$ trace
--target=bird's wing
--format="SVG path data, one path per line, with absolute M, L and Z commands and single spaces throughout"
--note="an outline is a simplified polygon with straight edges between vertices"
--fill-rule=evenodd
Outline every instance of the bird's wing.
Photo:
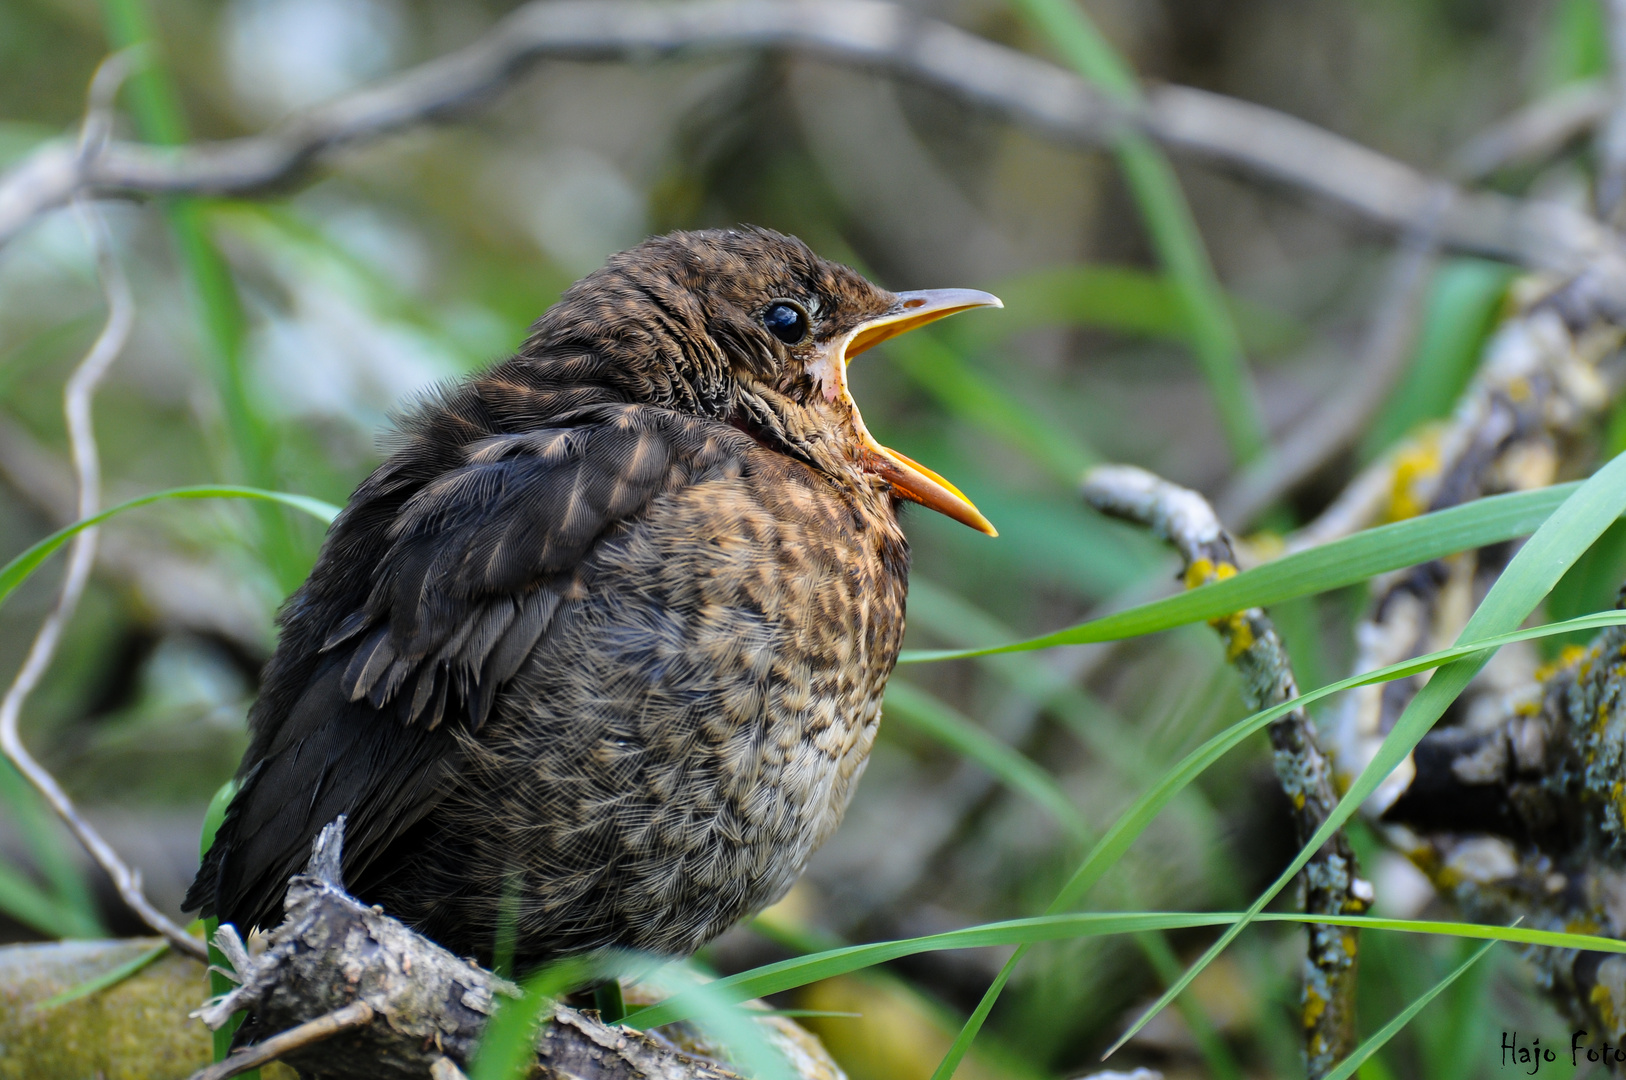
M 656 496 L 740 467 L 749 438 L 721 425 L 661 410 L 617 406 L 598 409 L 575 424 L 470 442 L 459 465 L 439 472 L 408 493 L 372 506 L 365 484 L 330 538 L 311 582 L 291 604 L 283 639 L 253 718 L 254 738 L 240 775 L 242 784 L 187 901 L 243 928 L 276 922 L 287 878 L 304 866 L 315 833 L 341 813 L 347 815 L 346 876 L 355 881 L 371 859 L 432 807 L 458 765 L 458 732 L 478 732 L 499 692 L 542 641 L 562 600 L 593 588 L 582 567 L 587 555 L 639 514 Z M 347 592 L 353 608 L 312 619 L 307 609 Z

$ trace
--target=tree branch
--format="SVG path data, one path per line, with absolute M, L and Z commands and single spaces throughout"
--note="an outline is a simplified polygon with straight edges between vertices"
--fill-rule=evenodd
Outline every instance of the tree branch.
M 1081 493 L 1100 512 L 1142 524 L 1180 551 L 1188 587 L 1196 587 L 1237 573 L 1232 543 L 1211 507 L 1200 495 L 1133 466 L 1097 466 L 1086 474 Z M 1304 964 L 1301 1008 L 1309 1077 L 1323 1077 L 1354 1048 L 1356 941 L 1353 931 L 1314 923 L 1308 927 L 1309 947 Z M 1291 803 L 1299 842 L 1308 841 L 1339 801 L 1329 762 L 1318 746 L 1313 724 L 1301 706 L 1269 725 L 1275 771 Z M 1299 696 L 1289 658 L 1267 614 L 1256 607 L 1213 621 L 1226 644 L 1227 656 L 1242 676 L 1244 701 L 1251 710 L 1263 709 Z M 1311 914 L 1341 914 L 1368 909 L 1374 898 L 1371 884 L 1360 878 L 1354 850 L 1341 829 L 1311 860 L 1304 870 L 1304 910 Z
M 39 214 L 86 190 L 140 194 L 182 193 L 239 194 L 288 184 L 339 149 L 467 109 L 515 82 L 530 66 L 544 59 L 628 61 L 752 50 L 779 50 L 877 70 L 923 83 L 1023 124 L 1062 142 L 1100 147 L 1134 127 L 1168 147 L 1262 176 L 1338 203 L 1380 226 L 1399 231 L 1426 226 L 1442 181 L 1321 128 L 1269 108 L 1190 88 L 1168 86 L 1151 92 L 1143 103 L 1116 103 L 1055 65 L 880 0 L 700 0 L 681 4 L 626 0 L 554 0 L 520 7 L 474 44 L 304 113 L 261 135 L 173 149 L 114 141 L 85 161 L 60 144 L 41 148 L 0 179 L 0 243 Z M 1626 282 L 1626 262 L 1618 235 L 1584 213 L 1559 205 L 1447 187 L 1450 197 L 1440 225 L 1441 245 L 1568 273 L 1605 259 L 1619 282 Z

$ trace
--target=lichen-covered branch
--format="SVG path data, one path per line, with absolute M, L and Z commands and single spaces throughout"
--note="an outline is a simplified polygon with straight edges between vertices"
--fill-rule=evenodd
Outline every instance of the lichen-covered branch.
M 1178 550 L 1185 564 L 1185 585 L 1196 587 L 1234 575 L 1238 571 L 1231 541 L 1211 507 L 1201 496 L 1132 466 L 1100 466 L 1087 473 L 1082 488 L 1084 499 L 1101 512 L 1143 524 Z M 1322 1077 L 1354 1048 L 1357 940 L 1353 931 L 1312 923 L 1303 973 L 1302 1012 L 1309 1077 Z M 1269 729 L 1276 775 L 1292 805 L 1295 829 L 1301 844 L 1308 841 L 1338 803 L 1329 764 L 1318 746 L 1313 724 L 1301 707 L 1275 721 Z M 1241 675 L 1244 699 L 1250 709 L 1263 709 L 1299 696 L 1288 655 L 1267 614 L 1256 607 L 1213 621 L 1225 644 L 1227 657 Z M 1303 910 L 1311 914 L 1346 914 L 1365 911 L 1374 899 L 1371 885 L 1359 877 L 1358 860 L 1341 829 L 1307 864 L 1302 878 Z
M 1611 399 L 1611 384 L 1620 381 L 1621 312 L 1577 280 L 1558 288 L 1532 279 L 1515 285 L 1512 312 L 1488 344 L 1481 367 L 1450 419 L 1417 432 L 1361 478 L 1290 546 L 1303 545 L 1303 535 L 1323 541 L 1339 533 L 1456 505 L 1485 495 L 1544 487 L 1559 478 L 1566 461 L 1593 451 L 1590 439 Z M 1512 547 L 1502 545 L 1387 574 L 1373 581 L 1370 614 L 1357 626 L 1355 673 L 1368 671 L 1451 645 L 1481 597 L 1512 555 Z M 1351 690 L 1339 712 L 1332 743 L 1340 776 L 1352 777 L 1365 767 L 1421 683 L 1414 678 Z M 1534 645 L 1504 647 L 1470 687 L 1460 707 L 1471 714 L 1478 695 L 1534 685 Z M 1409 760 L 1369 799 L 1368 812 L 1381 814 L 1409 783 L 1413 762 Z
M 1444 720 L 1380 786 L 1362 809 L 1383 838 L 1425 872 L 1437 890 L 1473 920 L 1626 937 L 1626 801 L 1621 794 L 1626 762 L 1626 631 L 1613 627 L 1543 667 L 1532 643 L 1504 647 L 1469 686 Z M 1581 278 L 1561 283 L 1528 280 L 1515 285 L 1511 310 L 1488 345 L 1479 371 L 1450 419 L 1420 432 L 1359 481 L 1361 513 L 1353 496 L 1334 507 L 1340 530 L 1452 506 L 1489 494 L 1540 487 L 1582 470 L 1594 458 L 1598 427 L 1622 379 L 1620 345 L 1626 334 L 1626 312 Z M 1383 576 L 1373 582 L 1370 611 L 1356 628 L 1357 672 L 1370 670 L 1451 644 L 1517 545 L 1503 544 Z M 1626 1036 L 1626 962 L 1599 954 L 1531 947 L 1525 950 L 1540 985 L 1592 1040 L 1619 1045 Z M 1335 721 L 1335 763 L 1340 776 L 1353 776 L 1367 763 L 1421 684 L 1415 678 L 1352 690 Z

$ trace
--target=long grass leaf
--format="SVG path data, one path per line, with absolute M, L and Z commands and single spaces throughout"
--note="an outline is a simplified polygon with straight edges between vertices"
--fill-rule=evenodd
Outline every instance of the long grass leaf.
M 0 859 L 0 911 L 9 917 L 51 938 L 72 937 L 82 932 L 82 927 L 74 912 L 63 907 L 56 898 L 34 883 L 27 874 L 4 859 Z
M 1114 144 L 1119 163 L 1160 260 L 1183 307 L 1197 358 L 1209 383 L 1223 430 L 1238 460 L 1245 461 L 1263 452 L 1267 445 L 1266 430 L 1236 330 L 1189 207 L 1171 165 L 1164 153 L 1144 135 L 1129 131 Z M 1133 101 L 1139 97 L 1139 85 L 1131 68 L 1120 58 L 1074 0 L 1015 0 L 1015 7 L 1039 28 L 1062 56 L 1086 78 L 1120 101 Z
M 1347 1080 L 1370 1058 L 1434 999 L 1482 959 L 1497 942 L 1493 938 L 1476 950 L 1468 959 L 1408 1006 L 1362 1043 L 1329 1073 L 1325 1080 Z
M 1405 373 L 1363 439 L 1361 457 L 1371 461 L 1388 446 L 1426 420 L 1447 417 L 1475 372 L 1486 341 L 1495 327 L 1501 301 L 1516 270 L 1509 265 L 1479 259 L 1462 258 L 1449 261 L 1434 274 L 1415 353 Z
M 238 498 L 281 504 L 299 510 L 329 524 L 337 515 L 340 508 L 308 496 L 234 485 L 198 485 L 164 490 L 137 497 L 109 508 L 90 518 L 84 519 L 60 529 L 34 544 L 0 568 L 0 603 L 47 558 L 78 533 L 132 509 L 163 501 L 178 499 Z
M 1174 795 L 1226 752 L 1286 712 L 1345 689 L 1401 678 L 1451 661 L 1516 642 L 1578 630 L 1626 624 L 1626 611 L 1610 611 L 1468 643 L 1324 686 L 1301 697 L 1261 711 L 1237 723 L 1188 755 L 1154 788 L 1135 802 L 1092 850 L 1053 903 L 1052 910 L 1074 905 Z M 1434 926 L 1458 936 L 1494 936 L 1498 940 L 1626 952 L 1626 942 L 1587 938 L 1591 942 L 1610 944 L 1582 944 L 1587 936 L 1462 924 L 1399 920 L 1364 916 L 1339 919 L 1282 914 L 1261 916 L 1266 921 L 1306 921 L 1423 932 Z M 908 946 L 896 942 L 828 951 L 733 976 L 716 984 L 722 988 L 761 975 L 769 981 L 748 983 L 746 997 L 774 993 L 802 983 L 776 983 L 798 959 L 839 966 L 853 956 L 861 961 L 847 968 L 818 967 L 808 982 L 909 955 Z M 974 1036 L 1015 966 L 1009 961 L 962 1032 L 963 1039 Z M 672 1002 L 629 1014 L 628 1022 L 649 1027 L 678 1018 Z M 928 940 L 936 943 L 919 949 L 971 947 L 972 938 L 935 935 Z M 1035 920 L 1017 920 L 997 926 L 1054 926 L 1044 920 L 1061 917 L 1052 913 Z M 1137 924 L 1122 932 L 1177 928 L 1169 924 Z M 1023 944 L 1002 938 L 997 941 L 978 939 L 982 944 Z M 975 932 L 996 933 L 983 926 Z M 1054 940 L 1040 935 L 1031 940 Z
M 271 427 L 251 398 L 243 363 L 245 317 L 231 269 L 213 241 L 199 200 L 172 196 L 161 203 L 198 315 L 211 376 L 222 406 L 224 434 L 243 474 L 254 487 L 271 488 L 277 483 Z M 131 113 L 141 137 L 151 143 L 173 146 L 187 141 L 187 125 L 172 78 L 163 63 L 147 0 L 100 0 L 109 41 L 114 49 L 146 46 L 146 62 L 129 78 L 127 92 Z M 286 591 L 291 591 L 303 576 L 305 562 L 289 521 L 270 504 L 261 504 L 259 516 L 266 560 Z
M 44 1011 L 94 994 L 111 987 L 133 976 L 167 952 L 169 948 L 168 942 L 161 942 L 128 961 L 37 1003 L 33 1008 L 37 1011 Z
M 1530 640 L 1587 629 L 1626 624 L 1626 612 L 1610 611 L 1516 632 L 1455 647 L 1328 684 L 1286 702 L 1255 713 L 1212 737 L 1161 777 L 1156 784 L 1127 808 L 1093 847 L 1046 911 L 1053 914 L 1075 906 L 1095 882 L 1110 869 L 1163 808 L 1211 765 L 1241 743 L 1293 709 L 1310 704 L 1349 688 L 1397 679 L 1522 640 Z M 967 1021 L 934 1077 L 941 1080 L 953 1074 L 1027 950 L 1025 945 L 1009 958 Z M 1170 1001 L 1185 988 L 1181 985 L 1166 995 Z
M 1626 453 L 1609 461 L 1568 498 L 1518 551 L 1463 628 L 1458 640 L 1474 642 L 1511 629 L 1525 620 L 1569 568 L 1626 509 Z M 1334 809 L 1280 876 L 1250 907 L 1249 918 L 1257 915 L 1300 871 L 1309 860 L 1405 758 L 1485 664 L 1495 649 L 1470 647 L 1468 653 L 1440 667 L 1406 707 L 1376 752 Z M 1232 927 L 1119 1038 L 1107 1054 L 1119 1048 L 1187 986 L 1246 926 L 1246 920 Z
M 743 1068 L 744 1075 L 763 1080 L 793 1080 L 793 1073 L 785 1056 L 767 1037 L 764 1029 L 756 1020 L 762 1013 L 738 1008 L 739 1003 L 758 995 L 738 996 L 721 987 L 720 981 L 700 979 L 685 963 L 663 965 L 647 978 L 686 1004 L 689 1013 L 685 1018 L 695 1022 L 726 1047 Z
M 704 984 L 716 1001 L 735 1003 L 792 989 L 922 953 L 963 949 L 1009 946 L 1107 936 L 1237 925 L 1250 918 L 1247 912 L 1113 912 L 1108 911 L 1049 915 L 996 922 L 918 937 L 837 948 L 781 961 Z M 1511 926 L 1497 926 L 1454 921 L 1412 920 L 1353 915 L 1326 915 L 1274 911 L 1253 918 L 1259 923 L 1332 925 L 1358 929 L 1462 938 L 1561 949 L 1576 949 L 1626 955 L 1626 941 L 1593 935 Z M 654 1027 L 693 1017 L 700 1004 L 686 993 L 629 1013 L 624 1022 L 636 1028 Z
M 206 809 L 200 836 L 200 856 L 206 856 L 212 845 L 228 809 L 240 786 L 236 777 L 224 782 L 216 791 Z M 209 975 L 210 991 L 214 996 L 226 995 L 237 984 L 224 973 L 231 968 L 230 961 L 214 942 L 220 924 L 217 915 L 204 919 L 205 938 L 210 967 Z M 239 1012 L 212 1033 L 213 1061 L 223 1061 L 230 1054 L 233 1036 L 247 1014 Z
M 25 843 L 35 866 L 50 886 L 51 915 L 57 928 L 49 933 L 58 937 L 97 938 L 107 933 L 83 865 L 74 858 L 75 846 L 64 844 L 60 824 L 33 788 L 9 761 L 0 760 L 0 800 Z
M 1126 639 L 1361 582 L 1375 575 L 1535 532 L 1565 500 L 1579 490 L 1579 482 L 1494 496 L 1365 531 L 1258 566 L 1228 579 L 1024 641 L 974 649 L 909 651 L 900 656 L 899 663 L 929 662 Z
M 521 1080 L 529 1074 L 535 1062 L 536 1031 L 541 1018 L 559 995 L 579 985 L 588 974 L 588 964 L 579 960 L 568 960 L 550 965 L 531 975 L 522 985 L 522 995 L 517 1000 L 503 995 L 497 996 L 497 1009 L 484 1029 L 476 1052 L 467 1069 L 468 1080 Z

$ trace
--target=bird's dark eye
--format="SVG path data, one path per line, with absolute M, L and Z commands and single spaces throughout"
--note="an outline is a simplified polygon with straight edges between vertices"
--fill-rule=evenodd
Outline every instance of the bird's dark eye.
M 807 337 L 810 324 L 808 315 L 800 305 L 790 301 L 776 300 L 766 308 L 761 317 L 764 325 L 774 336 L 787 345 L 796 345 Z

